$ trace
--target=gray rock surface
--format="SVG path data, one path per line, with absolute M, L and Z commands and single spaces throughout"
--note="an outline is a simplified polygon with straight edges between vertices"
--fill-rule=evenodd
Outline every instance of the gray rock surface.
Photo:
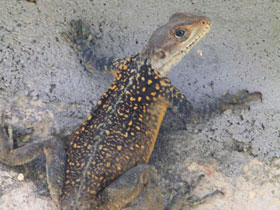
M 159 171 L 166 204 L 170 202 L 173 196 L 181 193 L 181 188 L 187 188 L 187 183 L 191 183 L 199 174 L 204 173 L 206 177 L 195 191 L 199 196 L 216 189 L 222 189 L 226 194 L 193 208 L 198 209 L 224 210 L 231 209 L 275 210 L 280 208 L 280 165 L 279 161 L 280 149 L 280 2 L 275 0 L 255 1 L 186 1 L 174 0 L 134 1 L 56 0 L 50 1 L 38 0 L 36 4 L 21 0 L 0 0 L 0 112 L 6 116 L 8 123 L 13 125 L 16 137 L 28 134 L 52 135 L 66 136 L 85 119 L 91 109 L 110 83 L 110 79 L 85 71 L 76 54 L 61 36 L 61 32 L 67 31 L 71 20 L 80 19 L 89 24 L 96 37 L 96 53 L 97 57 L 110 56 L 124 57 L 133 54 L 141 49 L 155 28 L 166 22 L 171 14 L 182 11 L 205 15 L 211 18 L 213 26 L 210 33 L 172 72 L 170 76 L 173 83 L 197 106 L 210 102 L 228 90 L 233 93 L 241 89 L 256 90 L 263 92 L 263 102 L 254 104 L 250 111 L 234 112 L 229 111 L 207 123 L 190 128 L 186 131 L 181 129 L 176 118 L 168 113 L 163 126 L 151 162 Z M 49 197 L 44 175 L 44 157 L 24 167 L 20 167 L 16 169 L 0 165 L 0 209 L 55 209 Z M 128 209 L 140 209 L 144 206 L 143 199 L 139 198 Z M 25 143 L 25 139 L 18 139 L 19 146 Z M 19 173 L 23 173 L 25 179 L 18 178 Z

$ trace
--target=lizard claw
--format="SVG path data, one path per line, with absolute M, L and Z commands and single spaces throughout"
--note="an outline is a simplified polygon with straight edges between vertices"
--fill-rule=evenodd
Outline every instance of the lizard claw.
M 13 129 L 11 125 L 9 124 L 7 125 L 5 121 L 5 118 L 2 114 L 1 118 L 0 135 L 0 141 L 2 141 L 6 142 L 6 143 L 10 149 L 13 148 Z
M 224 195 L 224 191 L 223 193 L 222 191 L 217 189 L 212 192 L 208 193 L 205 195 L 201 197 L 198 196 L 193 194 L 194 189 L 199 185 L 201 181 L 205 176 L 204 174 L 200 174 L 195 181 L 186 192 L 182 193 L 185 194 L 183 197 L 180 197 L 176 196 L 172 199 L 170 207 L 171 210 L 175 210 L 182 209 L 183 206 L 188 206 L 190 207 L 195 206 L 204 202 L 218 195 Z M 187 198 L 186 196 L 187 194 Z
M 260 100 L 262 103 L 262 94 L 259 92 L 251 92 L 251 93 L 247 90 L 241 90 L 236 94 L 232 95 L 228 93 L 227 93 L 221 98 L 220 99 L 221 102 L 220 102 L 222 110 L 233 109 L 245 109 L 250 108 L 250 105 L 246 104 L 252 101 Z
M 82 47 L 83 45 L 91 47 L 90 46 L 94 45 L 93 38 L 92 34 L 91 34 L 89 29 L 88 26 L 84 25 L 82 21 L 83 20 L 72 20 L 70 24 L 71 28 L 68 32 L 62 32 L 62 35 L 63 37 L 70 45 L 75 51 L 79 51 L 83 50 Z

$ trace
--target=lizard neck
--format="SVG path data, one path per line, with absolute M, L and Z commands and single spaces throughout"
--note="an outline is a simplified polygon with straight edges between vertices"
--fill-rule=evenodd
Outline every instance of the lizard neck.
M 154 60 L 152 56 L 152 55 L 147 48 L 148 47 L 144 47 L 144 48 L 141 53 L 138 54 L 139 58 L 139 61 L 145 62 L 146 64 L 151 66 L 151 67 L 156 73 L 162 77 L 168 77 L 168 74 L 171 69 L 173 65 L 171 62 L 170 65 L 163 65 L 159 66 Z

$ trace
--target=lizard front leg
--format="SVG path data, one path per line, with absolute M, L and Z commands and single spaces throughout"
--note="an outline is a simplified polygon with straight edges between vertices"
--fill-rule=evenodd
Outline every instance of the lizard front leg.
M 82 63 L 88 71 L 93 72 L 95 71 L 103 73 L 108 73 L 112 75 L 115 75 L 118 69 L 119 63 L 124 60 L 111 57 L 97 58 L 97 57 L 94 51 L 94 36 L 90 31 L 87 25 L 83 24 L 84 23 L 80 20 L 76 21 L 72 21 L 71 24 L 71 28 L 69 32 L 67 33 L 61 33 L 65 40 L 66 40 L 79 56 L 80 59 Z
M 235 94 L 230 94 L 228 93 L 223 96 L 219 98 L 213 103 L 207 105 L 196 109 L 194 109 L 192 105 L 186 98 L 183 93 L 182 93 L 175 87 L 171 85 L 169 89 L 169 94 L 166 94 L 170 103 L 170 106 L 173 112 L 174 112 L 186 123 L 190 122 L 197 123 L 203 122 L 208 120 L 220 114 L 229 109 L 245 109 L 251 107 L 247 103 L 251 101 L 262 100 L 262 94 L 259 92 L 253 92 L 251 93 L 246 90 L 242 90 Z

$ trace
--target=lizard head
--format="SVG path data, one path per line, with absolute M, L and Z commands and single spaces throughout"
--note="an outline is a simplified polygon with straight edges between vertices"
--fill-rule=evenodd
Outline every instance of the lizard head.
M 172 67 L 178 63 L 205 35 L 209 32 L 211 23 L 207 17 L 203 16 L 198 16 L 187 13 L 176 13 L 170 17 L 168 23 L 158 28 L 152 35 L 148 43 L 144 48 L 142 52 L 142 55 L 149 60 L 151 64 L 153 69 L 157 70 L 161 75 L 166 76 Z

